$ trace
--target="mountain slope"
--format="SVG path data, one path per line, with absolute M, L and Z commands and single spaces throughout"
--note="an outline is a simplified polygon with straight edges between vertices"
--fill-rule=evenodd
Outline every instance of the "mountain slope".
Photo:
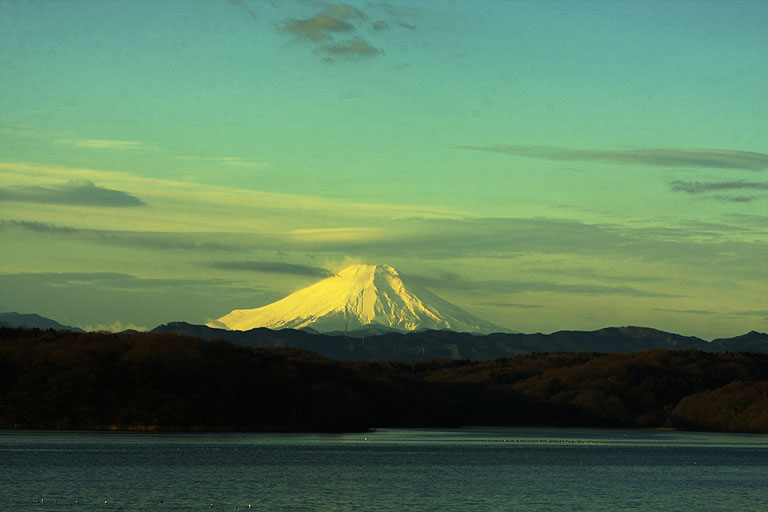
M 206 325 L 211 327 L 235 330 L 247 330 L 259 327 L 274 329 L 291 328 L 295 329 L 310 328 L 320 332 L 338 331 L 343 332 L 367 326 L 376 325 L 403 332 L 428 329 L 481 333 L 499 332 L 504 329 L 482 320 L 426 290 L 410 283 L 406 284 L 395 269 L 387 265 L 355 265 L 346 268 L 335 275 L 294 293 L 272 304 L 260 308 L 236 310 Z
M 768 352 L 768 333 L 763 333 L 752 331 L 746 334 L 732 338 L 726 339 L 716 339 L 711 342 L 708 351 L 736 351 L 759 352 Z
M 75 332 L 84 332 L 81 328 L 64 325 L 54 320 L 35 314 L 25 314 L 13 312 L 0 313 L 0 326 L 17 327 L 23 327 L 43 329 L 69 330 Z

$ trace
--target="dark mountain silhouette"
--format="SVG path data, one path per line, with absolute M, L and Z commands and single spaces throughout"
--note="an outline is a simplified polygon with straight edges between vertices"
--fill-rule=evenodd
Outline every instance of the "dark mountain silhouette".
M 152 332 L 185 334 L 207 340 L 220 339 L 251 347 L 271 346 L 304 348 L 337 360 L 411 360 L 440 358 L 478 360 L 487 360 L 529 353 L 560 352 L 584 352 L 627 353 L 656 349 L 690 349 L 711 352 L 768 352 L 768 335 L 754 332 L 734 338 L 716 340 L 711 343 L 696 337 L 689 337 L 644 327 L 614 327 L 591 331 L 560 331 L 550 334 L 521 334 L 497 333 L 486 335 L 433 330 L 408 333 L 391 332 L 377 335 L 356 337 L 342 334 L 323 334 L 291 329 L 274 330 L 259 328 L 246 331 L 232 331 L 179 322 L 174 322 L 156 327 Z
M 768 334 L 752 331 L 746 334 L 732 338 L 718 339 L 714 340 L 702 350 L 717 352 L 725 351 L 742 352 L 768 352 Z
M 43 329 L 67 330 L 75 332 L 86 332 L 80 328 L 64 325 L 54 320 L 35 314 L 23 314 L 15 312 L 0 313 L 0 326 L 13 327 L 23 327 Z

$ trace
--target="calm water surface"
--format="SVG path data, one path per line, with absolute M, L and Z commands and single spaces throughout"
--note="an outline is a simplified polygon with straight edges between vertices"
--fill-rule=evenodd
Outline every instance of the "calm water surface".
M 513 428 L 437 430 L 380 430 L 374 433 L 333 435 L 82 432 L 0 432 L 0 510 L 142 510 L 193 511 L 212 510 L 252 510 L 275 511 L 356 511 L 631 510 L 768 510 L 768 436 L 631 430 Z

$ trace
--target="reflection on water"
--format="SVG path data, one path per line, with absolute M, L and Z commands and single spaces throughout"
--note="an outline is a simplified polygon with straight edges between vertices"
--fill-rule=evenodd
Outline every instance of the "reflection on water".
M 66 432 L 0 432 L 0 510 L 64 510 L 210 510 L 211 505 L 218 510 L 257 510 L 569 510 L 763 510 L 768 504 L 764 490 L 768 482 L 768 440 L 767 436 L 636 430 L 520 428 L 478 428 L 474 429 L 416 430 L 383 429 L 372 433 L 331 435 L 301 434 Z

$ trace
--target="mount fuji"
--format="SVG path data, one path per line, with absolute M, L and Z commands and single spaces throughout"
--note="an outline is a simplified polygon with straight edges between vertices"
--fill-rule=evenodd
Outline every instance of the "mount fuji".
M 207 324 L 209 327 L 243 331 L 261 327 L 272 329 L 312 329 L 319 332 L 344 332 L 365 328 L 377 327 L 404 332 L 426 330 L 445 330 L 483 334 L 506 331 L 496 325 L 482 320 L 428 291 L 413 284 L 404 282 L 397 270 L 387 265 L 361 265 L 349 266 L 334 275 L 289 295 L 274 303 L 256 309 L 239 309 Z

